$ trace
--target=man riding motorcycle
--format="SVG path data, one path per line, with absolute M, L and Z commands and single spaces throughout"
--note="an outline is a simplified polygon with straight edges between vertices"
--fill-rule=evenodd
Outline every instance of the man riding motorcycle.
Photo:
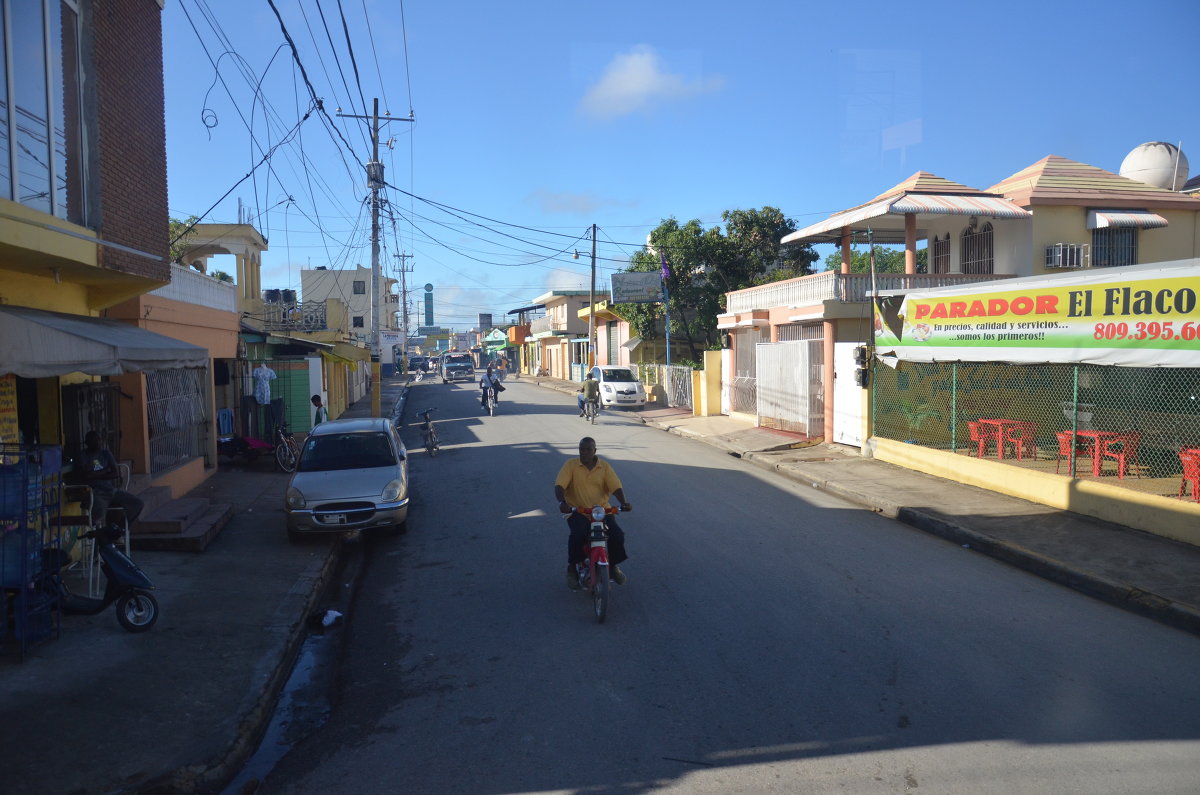
M 580 588 L 575 565 L 585 559 L 584 544 L 590 527 L 589 518 L 575 509 L 579 508 L 586 512 L 596 505 L 609 506 L 610 497 L 616 497 L 622 512 L 632 511 L 632 507 L 626 500 L 620 480 L 611 466 L 596 455 L 596 444 L 593 438 L 585 437 L 579 441 L 579 456 L 565 462 L 556 478 L 554 488 L 560 511 L 566 514 L 570 531 L 568 545 L 567 584 L 573 591 Z M 607 515 L 605 521 L 608 532 L 609 570 L 613 582 L 624 585 L 627 577 L 616 565 L 627 559 L 624 542 L 624 534 L 613 515 Z

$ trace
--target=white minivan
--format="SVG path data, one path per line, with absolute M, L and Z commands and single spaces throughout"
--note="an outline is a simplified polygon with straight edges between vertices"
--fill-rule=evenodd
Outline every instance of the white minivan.
M 642 385 L 629 366 L 593 366 L 592 372 L 600 383 L 600 405 L 605 408 L 620 407 L 629 407 L 644 408 L 646 401 L 646 394 Z

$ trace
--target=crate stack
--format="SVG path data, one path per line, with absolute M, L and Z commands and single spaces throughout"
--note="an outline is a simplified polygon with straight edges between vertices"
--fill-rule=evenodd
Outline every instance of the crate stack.
M 42 565 L 44 549 L 58 546 L 58 519 L 62 490 L 62 448 L 55 446 L 0 445 L 0 591 L 3 595 L 3 609 L 0 615 L 0 641 L 11 631 L 23 658 L 30 644 L 57 636 L 59 624 L 58 591 L 51 572 Z

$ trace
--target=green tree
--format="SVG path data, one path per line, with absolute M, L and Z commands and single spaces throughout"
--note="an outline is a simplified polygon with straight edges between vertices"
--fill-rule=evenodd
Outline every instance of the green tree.
M 877 273 L 905 273 L 905 255 L 903 250 L 899 249 L 875 245 L 875 267 Z M 851 253 L 851 273 L 870 273 L 869 249 L 853 249 Z M 824 264 L 826 270 L 841 270 L 841 253 L 840 248 L 825 257 Z M 920 273 L 927 273 L 928 248 L 918 249 L 916 256 L 916 270 Z
M 189 239 L 191 235 L 191 227 L 200 219 L 193 215 L 182 221 L 175 218 L 169 218 L 169 239 L 170 243 L 169 256 L 171 263 L 182 263 L 182 258 L 189 246 Z
M 231 283 L 234 281 L 233 277 L 228 273 L 222 270 L 215 270 L 210 275 L 215 279 L 219 281 Z
M 805 273 L 818 256 L 805 244 L 780 246 L 780 239 L 795 229 L 795 223 L 776 208 L 765 207 L 760 210 L 732 210 L 722 213 L 726 234 L 718 227 L 705 229 L 697 219 L 682 225 L 674 218 L 665 219 L 650 235 L 650 246 L 633 255 L 629 271 L 655 271 L 661 268 L 661 256 L 665 256 L 670 270 L 667 285 L 670 298 L 668 313 L 672 338 L 685 341 L 689 349 L 689 360 L 702 360 L 701 351 L 720 346 L 716 317 L 725 310 L 725 293 L 767 281 L 788 278 Z M 622 306 L 621 314 L 629 319 L 637 334 L 647 340 L 660 337 L 659 325 L 665 320 L 663 304 L 636 304 Z

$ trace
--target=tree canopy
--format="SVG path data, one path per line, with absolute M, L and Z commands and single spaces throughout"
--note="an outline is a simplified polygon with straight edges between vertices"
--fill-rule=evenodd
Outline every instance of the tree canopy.
M 905 273 L 904 250 L 875 245 L 875 263 L 876 273 Z M 851 273 L 870 273 L 870 249 L 851 249 Z M 841 270 L 841 250 L 836 250 L 824 258 L 825 270 Z M 927 273 L 928 249 L 918 249 L 916 258 L 917 272 Z
M 716 319 L 725 309 L 725 292 L 806 274 L 818 257 L 810 246 L 801 244 L 781 246 L 780 239 L 796 229 L 796 224 L 776 208 L 767 206 L 759 210 L 729 210 L 722 213 L 725 232 L 718 226 L 705 229 L 701 222 L 693 219 L 682 225 L 673 217 L 665 219 L 651 232 L 648 246 L 633 255 L 628 271 L 643 272 L 660 270 L 663 258 L 670 269 L 666 282 L 670 302 L 668 308 L 671 336 L 688 344 L 692 361 L 699 361 L 703 350 L 720 347 Z M 662 335 L 664 307 L 660 304 L 623 304 L 619 312 L 629 320 L 637 334 L 645 339 L 656 339 Z
M 169 218 L 169 233 L 168 238 L 170 242 L 169 255 L 170 262 L 180 263 L 189 243 L 190 229 L 199 219 L 193 215 L 184 220 Z M 185 230 L 189 232 L 184 234 Z

